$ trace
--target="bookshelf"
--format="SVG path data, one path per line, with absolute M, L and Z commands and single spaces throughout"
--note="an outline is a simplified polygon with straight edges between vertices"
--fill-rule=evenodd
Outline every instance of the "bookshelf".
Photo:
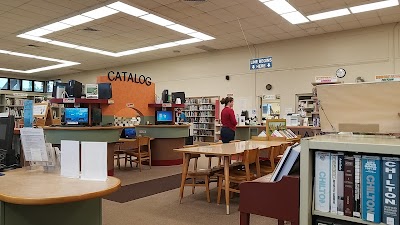
M 214 142 L 216 134 L 216 124 L 215 126 L 216 118 L 216 114 L 219 113 L 218 108 L 219 100 L 219 96 L 205 96 L 201 97 L 186 97 L 186 107 L 184 111 L 189 122 L 194 124 L 194 132 L 193 134 L 194 138 L 194 142 Z
M 313 98 L 313 94 L 312 93 L 308 93 L 306 94 L 296 94 L 297 104 L 296 108 L 296 112 L 303 118 L 308 118 L 308 126 L 313 126 L 313 121 L 312 119 L 313 115 L 311 114 L 315 109 L 315 101 L 311 98 Z
M 360 224 L 376 224 L 357 218 L 316 211 L 314 210 L 313 197 L 313 181 L 314 165 L 315 151 L 338 151 L 346 153 L 385 155 L 400 156 L 400 139 L 387 136 L 359 135 L 355 136 L 333 135 L 324 135 L 310 138 L 302 139 L 301 146 L 301 151 L 300 162 L 301 166 L 300 175 L 300 224 L 312 224 L 313 216 L 319 216 L 324 218 L 328 218 Z

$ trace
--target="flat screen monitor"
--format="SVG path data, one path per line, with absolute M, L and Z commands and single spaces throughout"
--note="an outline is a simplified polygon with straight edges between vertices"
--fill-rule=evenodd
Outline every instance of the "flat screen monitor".
M 14 125 L 14 119 L 13 115 L 8 117 L 0 117 L 0 171 L 16 165 L 17 162 L 15 152 L 12 148 L 13 137 Z
M 123 138 L 132 139 L 136 137 L 136 132 L 135 128 L 124 128 L 122 132 L 120 137 Z
M 156 113 L 156 117 L 157 123 L 168 123 L 173 121 L 173 116 L 172 111 L 157 111 Z
M 185 92 L 174 92 L 170 95 L 172 95 L 172 103 L 176 103 L 176 99 L 179 98 L 181 99 L 181 104 L 184 104 L 186 102 L 185 97 Z
M 65 119 L 65 123 L 68 124 L 72 125 L 76 125 L 80 124 L 81 125 L 88 124 L 88 108 L 65 108 L 64 115 Z

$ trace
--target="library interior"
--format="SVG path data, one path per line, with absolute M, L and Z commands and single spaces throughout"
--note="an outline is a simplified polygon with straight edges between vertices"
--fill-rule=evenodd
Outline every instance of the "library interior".
M 198 225 L 202 224 L 279 225 L 400 225 L 400 0 L 74 0 L 0 0 L 0 157 L 0 225 Z

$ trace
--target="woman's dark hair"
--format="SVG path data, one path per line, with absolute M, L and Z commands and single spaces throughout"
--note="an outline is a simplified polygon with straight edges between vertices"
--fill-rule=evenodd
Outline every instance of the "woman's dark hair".
M 224 104 L 226 107 L 226 105 L 234 100 L 232 97 L 225 97 L 227 98 L 223 98 L 221 101 L 221 104 Z

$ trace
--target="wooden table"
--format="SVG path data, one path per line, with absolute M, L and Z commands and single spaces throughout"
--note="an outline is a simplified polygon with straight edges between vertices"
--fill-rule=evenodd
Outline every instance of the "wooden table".
M 189 163 L 191 154 L 208 154 L 217 155 L 223 157 L 224 161 L 224 165 L 229 165 L 231 156 L 239 154 L 244 153 L 245 150 L 258 149 L 256 148 L 262 149 L 279 146 L 287 142 L 275 141 L 240 141 L 242 142 L 229 143 L 225 144 L 196 147 L 177 149 L 173 149 L 178 152 L 184 153 L 184 160 L 183 164 L 182 173 L 181 187 L 182 187 L 186 181 L 186 177 L 188 172 Z M 230 197 L 230 193 L 229 189 L 230 185 L 229 174 L 230 166 L 224 166 L 225 184 L 225 193 L 226 209 L 226 213 L 229 214 L 230 210 L 229 205 Z M 183 198 L 183 189 L 181 188 L 180 193 L 180 197 Z
M 102 225 L 101 218 L 102 213 L 101 206 L 101 198 L 115 191 L 120 188 L 120 180 L 113 177 L 108 177 L 107 181 L 87 181 L 62 177 L 58 174 L 46 173 L 40 170 L 35 170 L 31 171 L 23 168 L 5 172 L 5 176 L 0 176 L 0 225 L 10 225 L 14 224 L 25 225 L 40 225 L 57 224 L 62 225 L 73 224 L 78 225 L 89 224 Z

